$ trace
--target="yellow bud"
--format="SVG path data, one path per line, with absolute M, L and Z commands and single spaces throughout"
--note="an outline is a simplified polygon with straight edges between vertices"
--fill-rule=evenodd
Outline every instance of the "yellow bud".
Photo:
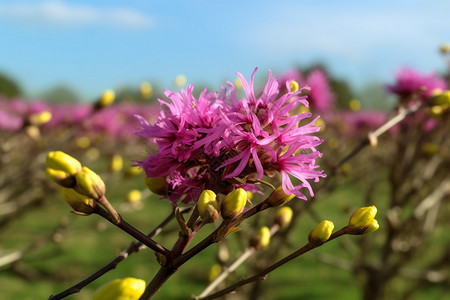
M 88 168 L 84 166 L 81 171 L 78 172 L 75 176 L 76 182 L 76 186 L 73 188 L 79 193 L 85 195 L 94 199 L 98 199 L 104 196 L 106 188 L 104 183 L 100 176 Z
M 148 99 L 151 98 L 152 94 L 153 94 L 153 90 L 152 85 L 148 82 L 142 82 L 140 86 L 140 91 L 141 95 L 144 99 Z
M 373 221 L 372 219 L 372 221 L 364 232 L 364 233 L 368 233 L 378 230 L 379 226 L 378 221 L 374 219 Z
M 333 222 L 326 220 L 325 220 L 320 223 L 310 232 L 308 237 L 309 243 L 316 245 L 321 244 L 322 244 L 328 240 L 331 235 L 334 228 L 334 226 Z
M 135 189 L 128 192 L 127 197 L 126 199 L 128 203 L 133 204 L 139 203 L 142 199 L 142 194 L 139 190 Z
M 125 171 L 125 175 L 128 176 L 136 176 L 142 173 L 142 168 L 138 166 L 132 166 L 128 168 Z
M 91 147 L 86 151 L 86 155 L 89 160 L 93 161 L 97 160 L 100 156 L 100 152 L 97 148 L 93 147 Z
M 440 146 L 436 143 L 425 143 L 422 148 L 422 152 L 427 155 L 429 155 L 431 156 L 435 154 L 440 150 Z
M 76 141 L 77 146 L 80 148 L 85 149 L 89 147 L 91 143 L 90 139 L 88 138 L 90 137 L 82 136 L 84 137 L 79 137 Z
M 212 282 L 221 274 L 222 270 L 222 269 L 221 265 L 217 264 L 213 264 L 210 269 L 208 273 L 208 282 Z
M 450 44 L 446 43 L 447 44 L 442 44 L 440 47 L 440 51 L 443 55 L 444 54 L 450 53 Z
M 219 210 L 218 212 L 219 207 L 218 203 L 216 200 L 216 195 L 213 191 L 209 190 L 204 190 L 200 195 L 197 204 L 198 212 L 204 223 L 210 223 L 214 222 L 218 219 L 219 215 Z
M 252 201 L 251 200 L 253 199 L 254 193 L 250 191 L 247 191 L 247 196 L 248 200 Z
M 281 229 L 282 228 L 286 228 L 290 223 L 292 219 L 293 213 L 292 209 L 288 206 L 284 206 L 280 208 L 279 208 L 277 212 L 276 213 L 274 223 L 279 225 Z
M 361 105 L 360 101 L 356 99 L 352 99 L 351 101 L 350 99 L 349 106 L 350 110 L 355 111 L 357 111 L 361 109 Z
M 75 186 L 76 180 L 75 182 L 75 177 L 66 172 L 59 170 L 48 168 L 47 167 L 46 172 L 47 176 L 53 181 L 60 185 L 61 186 L 69 188 Z
M 166 180 L 166 178 L 160 177 L 145 177 L 144 179 L 145 183 L 150 191 L 156 194 L 161 195 L 166 195 L 167 193 L 168 186 Z
M 128 277 L 127 278 L 114 280 L 100 287 L 95 293 L 92 300 L 138 300 L 144 292 L 146 287 L 146 284 L 144 280 Z
M 237 217 L 237 216 L 241 214 L 247 202 L 247 193 L 243 188 L 238 188 L 228 194 L 222 202 L 221 209 L 221 214 L 224 219 L 233 219 Z
M 283 205 L 295 197 L 295 195 L 294 194 L 288 195 L 285 193 L 281 185 L 277 188 L 277 189 L 273 191 L 265 201 L 265 203 L 271 206 L 279 206 Z
M 121 155 L 115 154 L 112 158 L 110 164 L 110 170 L 113 172 L 118 172 L 122 170 L 123 164 L 123 159 Z
M 271 235 L 270 230 L 267 226 L 262 226 L 264 227 L 261 227 L 254 239 L 251 240 L 251 246 L 255 248 L 256 250 L 260 250 L 268 246 L 268 243 L 269 245 Z
M 75 213 L 82 215 L 89 215 L 93 213 L 95 209 L 96 205 L 95 200 L 84 195 L 77 193 L 74 189 L 61 187 L 60 191 L 63 199 L 73 208 Z
M 350 231 L 349 234 L 364 234 L 369 227 L 378 225 L 378 222 L 374 223 L 374 218 L 377 212 L 376 206 L 372 205 L 372 206 L 360 208 L 353 213 L 350 218 L 348 225 Z M 377 228 L 371 231 L 375 231 L 378 227 Z
M 115 99 L 115 92 L 112 90 L 106 90 L 102 95 L 98 103 L 98 106 L 102 108 L 107 107 L 112 105 Z
M 43 112 L 31 114 L 28 118 L 29 123 L 32 125 L 39 126 L 49 122 L 51 120 L 52 116 L 51 112 L 47 111 L 43 111 Z
M 289 84 L 289 85 L 291 92 L 297 92 L 299 90 L 299 86 L 298 82 L 294 81 L 296 80 L 291 80 Z
M 445 109 L 445 107 L 444 106 L 436 105 L 435 106 L 431 106 L 430 110 L 428 112 L 429 117 L 434 118 L 440 118 L 443 113 L 444 113 Z
M 187 80 L 185 75 L 181 74 L 180 74 L 176 76 L 174 82 L 176 86 L 183 86 L 185 85 Z
M 450 104 L 450 90 L 446 90 L 448 91 L 434 93 L 434 94 L 429 100 L 429 104 L 433 106 L 449 106 Z
M 74 175 L 81 170 L 81 163 L 77 160 L 71 156 L 61 151 L 52 151 L 54 152 L 49 152 L 46 159 L 46 163 L 48 168 L 65 172 L 71 175 Z

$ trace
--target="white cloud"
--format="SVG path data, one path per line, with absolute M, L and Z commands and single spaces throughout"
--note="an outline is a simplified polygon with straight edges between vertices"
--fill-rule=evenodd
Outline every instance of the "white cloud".
M 52 0 L 39 2 L 17 2 L 6 4 L 0 4 L 0 17 L 17 22 L 34 25 L 59 26 L 75 27 L 97 25 L 110 26 L 134 29 L 143 29 L 152 27 L 154 24 L 154 20 L 147 15 L 135 10 L 120 8 L 97 8 L 92 6 L 75 4 Z

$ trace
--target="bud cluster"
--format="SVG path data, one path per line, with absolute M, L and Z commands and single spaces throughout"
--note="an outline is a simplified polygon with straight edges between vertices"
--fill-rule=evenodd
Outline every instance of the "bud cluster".
M 104 197 L 106 188 L 104 183 L 100 176 L 88 168 L 87 167 L 83 167 L 79 161 L 66 153 L 59 151 L 54 151 L 49 153 L 48 154 L 46 160 L 47 167 L 46 172 L 48 177 L 61 186 L 61 194 L 64 200 L 73 208 L 75 213 L 82 215 L 89 215 L 95 211 L 98 201 Z

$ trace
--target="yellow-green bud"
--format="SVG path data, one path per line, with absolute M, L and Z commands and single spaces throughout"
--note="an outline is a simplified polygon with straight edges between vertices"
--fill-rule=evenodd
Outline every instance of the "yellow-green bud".
M 221 274 L 222 270 L 222 268 L 220 264 L 213 264 L 209 270 L 208 273 L 208 282 L 212 282 Z
M 277 210 L 274 221 L 274 223 L 279 225 L 281 229 L 282 228 L 286 228 L 290 223 L 292 219 L 293 213 L 292 209 L 288 206 L 284 206 Z
M 150 191 L 156 194 L 161 195 L 166 195 L 167 193 L 168 186 L 166 180 L 166 178 L 160 177 L 145 177 L 144 179 L 145 183 Z
M 95 293 L 92 300 L 138 300 L 144 292 L 146 287 L 145 280 L 128 277 L 128 278 L 114 280 L 100 287 Z
M 81 171 L 78 172 L 75 176 L 76 181 L 76 185 L 74 189 L 81 194 L 85 195 L 94 199 L 98 199 L 104 196 L 106 188 L 104 183 L 100 176 L 88 168 L 84 166 Z
M 61 187 L 60 190 L 62 198 L 72 207 L 75 213 L 82 215 L 89 215 L 93 213 L 95 209 L 96 205 L 94 199 L 90 198 L 75 191 L 74 189 Z
M 326 220 L 325 220 L 320 223 L 310 232 L 308 237 L 309 243 L 316 245 L 321 244 L 322 244 L 328 240 L 331 235 L 334 228 L 334 226 L 333 222 Z
M 379 226 L 378 221 L 374 219 L 372 221 L 364 232 L 364 233 L 368 233 L 378 230 Z
M 140 91 L 141 95 L 144 99 L 148 99 L 151 98 L 152 94 L 153 94 L 153 90 L 152 85 L 148 82 L 142 82 L 140 86 Z
M 60 185 L 64 187 L 73 187 L 75 184 L 75 179 L 74 175 L 82 169 L 81 164 L 79 161 L 63 152 L 59 151 L 54 151 L 48 153 L 46 160 L 47 167 L 46 172 L 48 177 Z
M 444 54 L 450 53 L 450 44 L 446 43 L 448 44 L 442 44 L 440 47 L 440 51 L 443 55 Z
M 118 172 L 122 170 L 123 164 L 123 159 L 121 155 L 115 154 L 112 158 L 110 164 L 110 170 L 113 172 Z
M 288 195 L 285 193 L 281 185 L 280 185 L 277 189 L 273 191 L 265 201 L 265 203 L 271 206 L 279 206 L 283 205 L 295 197 L 295 195 L 294 194 Z
M 430 99 L 429 102 L 430 105 L 434 106 L 438 105 L 439 106 L 449 106 L 450 104 L 450 90 L 447 90 L 447 91 L 435 93 Z
M 133 204 L 139 203 L 142 199 L 142 194 L 139 190 L 135 189 L 134 189 L 129 192 L 128 191 L 127 197 L 126 199 L 128 203 Z
M 351 227 L 356 228 L 360 228 L 368 226 L 371 224 L 377 212 L 377 208 L 373 205 L 372 206 L 359 208 L 352 214 L 349 220 L 348 226 Z
M 47 167 L 53 169 L 63 171 L 71 175 L 74 175 L 81 170 L 81 164 L 78 160 L 67 154 L 61 151 L 54 151 L 48 153 L 46 160 Z
M 141 167 L 137 166 L 132 166 L 128 168 L 125 171 L 125 175 L 128 176 L 136 176 L 143 172 L 142 171 L 143 169 Z
M 247 193 L 243 188 L 238 188 L 228 194 L 222 202 L 221 209 L 221 214 L 224 219 L 233 219 L 237 217 L 237 216 L 241 214 L 247 202 Z
M 299 89 L 299 85 L 297 81 L 293 80 L 291 80 L 289 84 L 289 85 L 291 92 L 297 92 Z
M 256 249 L 256 250 L 260 250 L 268 246 L 268 243 L 269 245 L 271 235 L 270 230 L 267 226 L 262 226 L 264 227 L 261 227 L 257 234 L 251 241 L 250 245 Z
M 204 190 L 200 195 L 197 204 L 198 212 L 204 223 L 210 223 L 214 222 L 218 219 L 219 215 L 219 210 L 218 212 L 219 207 L 218 203 L 216 199 L 216 195 L 213 191 L 209 190 Z
M 43 112 L 31 114 L 28 118 L 28 120 L 29 124 L 37 126 L 39 126 L 49 122 L 51 120 L 52 116 L 51 112 L 47 111 L 43 111 Z
M 183 86 L 185 85 L 187 80 L 185 75 L 181 74 L 180 74 L 175 77 L 174 82 L 176 86 Z
M 98 103 L 98 106 L 103 108 L 112 105 L 115 99 L 115 94 L 113 90 L 106 90 L 102 95 Z

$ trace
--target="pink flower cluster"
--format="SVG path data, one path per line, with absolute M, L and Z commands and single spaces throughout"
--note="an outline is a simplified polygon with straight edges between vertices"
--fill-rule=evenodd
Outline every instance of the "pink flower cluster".
M 422 101 L 426 101 L 432 95 L 433 91 L 437 89 L 442 90 L 446 90 L 446 84 L 444 80 L 440 77 L 433 73 L 427 74 L 421 74 L 414 70 L 415 69 L 405 67 L 399 70 L 396 76 L 396 81 L 394 84 L 387 87 L 390 92 L 398 95 L 404 98 L 411 97 L 414 93 L 418 93 L 418 96 L 420 96 Z
M 170 101 L 158 100 L 167 110 L 161 110 L 159 117 L 153 126 L 142 117 L 138 116 L 142 127 L 136 134 L 142 137 L 154 139 L 159 148 L 157 153 L 138 163 L 145 170 L 147 177 L 165 177 L 169 187 L 167 198 L 175 205 L 181 199 L 185 203 L 197 200 L 200 193 L 206 188 L 219 193 L 227 193 L 238 185 L 244 184 L 248 181 L 260 180 L 265 175 L 271 177 L 277 173 L 281 175 L 283 190 L 288 194 L 293 194 L 302 199 L 307 199 L 300 189 L 307 188 L 312 197 L 314 193 L 308 180 L 318 181 L 320 177 L 327 176 L 321 171 L 317 170 L 316 159 L 322 155 L 316 148 L 323 141 L 310 133 L 319 132 L 320 127 L 313 126 L 316 119 L 300 127 L 301 120 L 311 117 L 310 112 L 292 116 L 288 113 L 300 103 L 308 107 L 307 96 L 299 95 L 310 87 L 303 87 L 294 92 L 286 81 L 286 94 L 279 95 L 279 84 L 270 71 L 268 80 L 261 95 L 256 97 L 254 90 L 254 81 L 255 69 L 249 82 L 238 72 L 246 97 L 238 100 L 234 86 L 231 82 L 227 82 L 229 90 L 223 86 L 220 92 L 208 92 L 206 87 L 197 99 L 193 96 L 194 85 L 188 85 L 180 94 L 166 90 L 165 95 Z

